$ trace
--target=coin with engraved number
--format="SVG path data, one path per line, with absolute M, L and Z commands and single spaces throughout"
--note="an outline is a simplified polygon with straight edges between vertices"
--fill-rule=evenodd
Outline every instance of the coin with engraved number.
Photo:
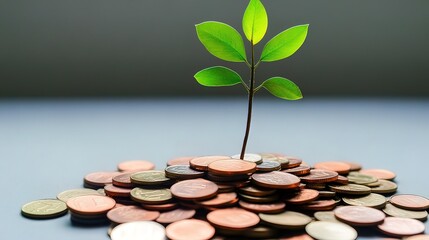
M 93 215 L 102 214 L 106 213 L 114 207 L 116 203 L 112 198 L 105 196 L 87 195 L 89 196 L 81 196 L 69 199 L 66 204 L 70 211 L 78 214 L 85 215 Z
M 167 224 L 186 219 L 190 219 L 191 218 L 195 215 L 196 211 L 193 209 L 184 209 L 181 208 L 177 209 L 166 212 L 161 213 L 157 219 L 155 220 L 158 222 L 163 224 Z
M 371 207 L 379 209 L 383 208 L 386 204 L 386 199 L 387 198 L 382 195 L 374 193 L 370 193 L 369 195 L 363 196 L 359 196 L 351 197 L 349 196 L 341 198 L 344 202 L 350 205 L 357 206 L 362 206 Z
M 214 161 L 231 159 L 232 158 L 228 156 L 224 156 L 218 155 L 220 156 L 205 156 L 194 158 L 191 160 L 190 161 L 190 167 L 196 170 L 204 171 L 208 171 L 208 165 Z
M 157 240 L 166 240 L 166 235 L 165 228 L 161 224 L 151 221 L 136 221 L 134 222 L 130 222 L 121 224 L 115 227 L 112 231 L 110 235 L 112 240 L 140 240 L 144 239 Z
M 388 170 L 382 169 L 364 169 L 359 171 L 360 173 L 376 177 L 376 178 L 386 180 L 393 180 L 396 176 L 396 174 Z
M 115 208 L 111 210 L 107 213 L 107 215 L 108 219 L 113 222 L 119 224 L 128 222 L 139 221 L 150 221 L 154 220 L 158 218 L 160 214 L 158 211 L 151 211 L 145 210 L 140 207 L 136 206 L 124 206 L 122 207 Z
M 257 185 L 264 187 L 278 189 L 290 189 L 299 187 L 300 182 L 300 178 L 292 174 L 287 173 L 283 172 L 275 171 L 276 172 L 262 173 L 256 173 L 251 176 L 253 182 Z
M 425 225 L 421 222 L 417 220 L 408 218 L 390 217 L 386 217 L 383 223 L 379 225 L 378 224 L 378 229 L 384 233 L 391 236 L 397 237 L 401 237 L 414 235 L 418 234 L 423 233 L 425 229 Z
M 172 195 L 170 189 L 166 188 L 160 189 L 146 189 L 137 187 L 137 188 L 132 189 L 131 193 L 131 197 L 134 201 L 146 204 L 161 204 L 170 202 L 172 199 Z
M 429 209 L 429 199 L 418 195 L 406 194 L 398 194 L 400 195 L 395 195 L 390 198 L 389 202 L 398 207 L 403 208 L 409 210 L 417 210 L 415 211 Z
M 139 185 L 145 186 L 166 184 L 170 182 L 170 179 L 165 176 L 165 172 L 164 171 L 152 170 L 148 170 L 150 171 L 145 171 L 137 172 L 131 175 L 130 178 L 132 183 Z
M 312 237 L 319 240 L 346 240 L 352 240 L 356 239 L 358 235 L 356 230 L 348 225 L 344 224 L 344 223 L 324 221 L 316 221 L 308 224 L 305 228 L 306 232 Z
M 414 211 L 403 209 L 396 207 L 393 205 L 388 203 L 383 210 L 387 215 L 394 217 L 400 217 L 416 219 L 421 221 L 425 221 L 426 220 L 428 216 L 428 212 L 423 210 L 424 211 Z
M 248 174 L 252 173 L 256 171 L 256 164 L 252 162 L 241 160 L 231 159 L 233 160 L 223 160 L 215 161 L 211 163 L 208 165 L 208 169 L 209 173 L 212 173 L 216 175 L 225 176 L 241 174 Z
M 62 201 L 55 199 L 41 199 L 43 200 L 38 200 L 30 202 L 22 206 L 21 211 L 22 215 L 29 218 L 41 219 L 45 219 L 58 217 L 63 215 L 67 213 L 67 208 L 66 204 Z
M 243 229 L 254 226 L 258 224 L 260 220 L 256 214 L 240 208 L 227 208 L 215 210 L 207 214 L 207 220 L 214 225 L 221 228 L 232 229 Z
M 350 170 L 350 165 L 342 162 L 332 161 L 324 161 L 326 162 L 321 162 L 317 163 L 314 165 L 314 169 L 317 169 L 328 170 L 336 172 L 340 174 L 347 174 Z
M 383 222 L 385 215 L 382 211 L 370 207 L 360 206 L 342 206 L 335 209 L 334 212 L 335 216 L 340 220 L 352 226 L 370 226 L 377 225 Z
M 210 239 L 214 236 L 215 232 L 214 227 L 207 222 L 202 220 L 194 219 L 187 219 L 183 220 L 180 220 L 176 222 L 169 224 L 166 228 L 166 233 L 168 238 L 174 240 L 206 240 Z
M 57 199 L 62 201 L 65 202 L 71 198 L 80 196 L 91 195 L 101 195 L 97 190 L 85 188 L 81 188 L 83 189 L 75 189 L 67 190 L 62 192 L 57 195 Z
M 280 228 L 291 229 L 302 229 L 308 224 L 312 221 L 312 218 L 304 214 L 298 212 L 292 211 L 286 211 L 281 213 L 275 214 L 268 214 L 260 213 L 259 216 L 261 220 L 262 221 L 267 224 Z
M 310 171 L 310 174 L 303 176 L 300 177 L 303 182 L 308 183 L 323 183 L 336 181 L 338 178 L 338 173 L 333 171 L 327 170 L 315 169 Z
M 126 161 L 122 162 L 117 165 L 117 169 L 122 172 L 135 171 L 139 171 L 152 170 L 156 167 L 155 166 L 152 162 L 144 160 L 132 160 L 130 161 Z
M 171 186 L 171 191 L 174 197 L 184 200 L 201 200 L 208 199 L 215 196 L 218 190 L 218 186 L 214 183 L 210 181 L 203 179 L 193 179 L 191 180 L 186 180 L 178 182 Z

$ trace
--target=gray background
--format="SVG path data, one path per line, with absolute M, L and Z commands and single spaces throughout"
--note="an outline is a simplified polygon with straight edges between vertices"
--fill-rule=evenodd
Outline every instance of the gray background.
M 0 0 L 0 97 L 57 96 L 114 96 L 229 95 L 241 94 L 243 90 L 236 87 L 219 90 L 201 87 L 193 79 L 193 74 L 202 68 L 225 63 L 208 54 L 195 35 L 194 24 L 209 20 L 216 20 L 226 22 L 241 31 L 241 21 L 247 0 L 219 0 L 213 1 L 197 0 Z M 258 47 L 258 54 L 265 42 L 279 32 L 294 25 L 310 23 L 310 31 L 306 42 L 298 52 L 290 58 L 279 62 L 262 64 L 258 70 L 257 75 L 259 81 L 274 75 L 288 77 L 300 86 L 305 96 L 317 95 L 366 96 L 429 96 L 429 84 L 426 80 L 428 75 L 429 37 L 429 1 L 423 0 L 363 0 L 355 1 L 333 0 L 308 0 L 304 1 L 266 0 L 265 4 L 269 15 L 270 24 L 266 37 Z M 241 64 L 226 64 L 247 76 L 246 67 Z

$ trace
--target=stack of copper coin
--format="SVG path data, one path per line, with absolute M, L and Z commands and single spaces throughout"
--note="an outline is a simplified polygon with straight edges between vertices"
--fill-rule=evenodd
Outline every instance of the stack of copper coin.
M 84 179 L 84 186 L 91 188 L 70 190 L 60 193 L 58 199 L 67 203 L 72 221 L 82 224 L 93 224 L 102 223 L 109 219 L 112 224 L 110 237 L 114 240 L 121 240 L 126 235 L 143 239 L 149 230 L 153 232 L 153 239 L 226 239 L 266 239 L 270 238 L 293 239 L 357 239 L 358 233 L 355 228 L 361 229 L 377 227 L 380 235 L 387 235 L 395 237 L 408 237 L 424 233 L 425 227 L 423 223 L 427 218 L 429 206 L 429 199 L 421 196 L 402 194 L 386 198 L 397 191 L 397 185 L 392 181 L 396 175 L 388 170 L 376 169 L 363 169 L 359 164 L 340 161 L 319 162 L 311 167 L 298 158 L 279 154 L 246 154 L 243 161 L 237 156 L 217 156 L 183 157 L 170 160 L 164 170 L 156 170 L 153 164 L 145 160 L 121 162 L 117 167 L 118 172 L 99 172 L 86 175 Z M 48 213 L 50 217 L 57 217 L 65 212 L 57 202 L 58 207 L 57 211 Z M 35 216 L 27 205 L 23 214 L 28 217 Z

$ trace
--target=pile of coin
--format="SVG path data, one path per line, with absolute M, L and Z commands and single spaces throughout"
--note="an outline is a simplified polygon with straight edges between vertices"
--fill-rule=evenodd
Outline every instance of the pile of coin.
M 410 194 L 399 194 L 391 196 L 397 191 L 397 185 L 393 180 L 396 176 L 391 171 L 380 169 L 364 169 L 357 163 L 338 161 L 319 162 L 311 167 L 299 158 L 280 154 L 246 154 L 243 161 L 237 156 L 217 156 L 183 157 L 170 160 L 164 170 L 155 170 L 155 165 L 148 161 L 142 160 L 121 162 L 117 167 L 119 171 L 90 173 L 84 177 L 84 189 L 67 190 L 57 195 L 57 199 L 39 200 L 28 203 L 22 207 L 22 215 L 31 218 L 53 218 L 66 214 L 68 209 L 73 223 L 87 225 L 112 223 L 108 231 L 112 240 L 141 239 L 205 240 L 212 239 L 308 239 L 355 239 L 359 236 L 356 229 L 377 228 L 379 236 L 405 237 L 410 240 L 429 239 L 429 235 L 424 235 L 425 225 L 421 222 L 427 220 L 429 205 L 429 198 Z

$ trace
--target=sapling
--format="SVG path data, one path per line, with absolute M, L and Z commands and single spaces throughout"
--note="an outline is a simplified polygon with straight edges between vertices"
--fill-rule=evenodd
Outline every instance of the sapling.
M 246 64 L 250 70 L 250 78 L 247 84 L 238 73 L 224 66 L 215 66 L 204 69 L 196 73 L 194 77 L 200 85 L 211 87 L 231 86 L 241 83 L 248 93 L 248 111 L 246 128 L 240 155 L 240 159 L 244 159 L 251 123 L 253 98 L 255 93 L 263 87 L 273 95 L 282 99 L 291 100 L 297 100 L 303 97 L 301 92 L 298 86 L 290 80 L 282 77 L 272 77 L 262 82 L 259 86 L 255 87 L 255 71 L 261 62 L 269 62 L 281 60 L 291 56 L 299 49 L 306 39 L 309 24 L 295 26 L 281 32 L 266 43 L 259 59 L 255 59 L 254 49 L 257 44 L 263 39 L 268 27 L 268 17 L 264 6 L 260 0 L 250 0 L 243 17 L 242 22 L 243 31 L 245 36 L 250 43 L 250 62 L 247 56 L 243 39 L 239 32 L 231 26 L 221 22 L 213 21 L 204 22 L 196 25 L 196 31 L 200 41 L 211 54 L 220 59 L 231 62 L 241 62 Z

